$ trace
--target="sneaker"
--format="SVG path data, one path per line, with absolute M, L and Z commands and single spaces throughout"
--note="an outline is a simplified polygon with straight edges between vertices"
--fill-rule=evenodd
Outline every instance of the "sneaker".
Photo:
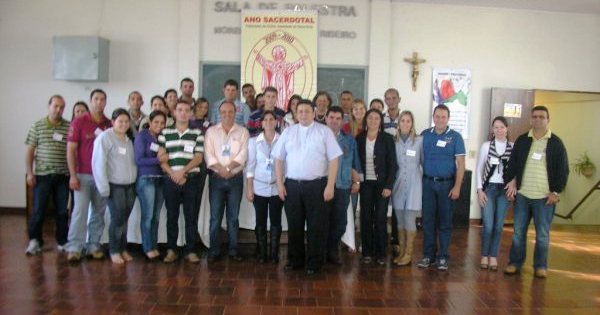
M 186 263 L 187 262 L 193 264 L 197 264 L 201 261 L 200 260 L 196 253 L 191 253 L 185 256 Z
M 372 258 L 369 256 L 364 256 L 366 257 L 362 257 L 361 260 L 363 264 L 370 264 L 372 262 Z
M 93 252 L 89 255 L 95 260 L 100 260 L 104 259 L 105 256 L 104 251 L 100 250 L 97 250 Z
M 81 253 L 79 252 L 68 252 L 67 255 L 67 260 L 70 262 L 79 262 L 81 259 Z
M 41 248 L 39 242 L 35 239 L 31 239 L 26 250 L 26 255 L 31 256 L 39 254 L 41 252 Z
M 437 263 L 437 269 L 441 271 L 445 271 L 448 270 L 448 263 L 447 259 L 441 258 L 443 259 L 439 259 Z
M 543 268 L 537 268 L 536 270 L 535 268 L 534 276 L 537 278 L 547 278 L 547 270 Z
M 417 267 L 422 268 L 427 268 L 431 266 L 432 264 L 432 260 L 428 257 L 424 257 L 417 263 Z
M 173 250 L 169 249 L 168 251 L 167 249 L 167 254 L 163 260 L 164 263 L 171 263 L 175 262 L 178 258 L 178 255 Z
M 504 273 L 508 275 L 513 275 L 518 273 L 519 271 L 519 269 L 514 265 L 510 264 L 504 269 Z

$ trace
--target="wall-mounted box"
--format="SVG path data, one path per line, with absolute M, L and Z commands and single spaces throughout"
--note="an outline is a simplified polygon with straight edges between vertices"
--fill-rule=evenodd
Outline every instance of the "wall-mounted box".
M 53 75 L 54 79 L 65 80 L 100 81 L 107 82 L 109 77 L 109 40 L 95 36 L 57 36 L 53 38 L 54 50 L 54 60 Z

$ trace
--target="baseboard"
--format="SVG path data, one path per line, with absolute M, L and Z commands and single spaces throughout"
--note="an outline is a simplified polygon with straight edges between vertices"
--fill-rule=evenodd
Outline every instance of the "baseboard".
M 22 207 L 0 207 L 0 215 L 4 214 L 5 215 L 26 215 L 26 209 Z
M 482 220 L 480 219 L 475 219 L 471 218 L 470 220 L 469 218 L 469 224 L 472 225 L 482 225 Z

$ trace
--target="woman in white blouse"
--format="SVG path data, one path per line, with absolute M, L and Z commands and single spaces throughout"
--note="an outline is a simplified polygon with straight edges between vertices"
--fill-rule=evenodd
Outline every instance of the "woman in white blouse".
M 277 120 L 273 111 L 268 110 L 263 113 L 261 124 L 263 131 L 257 136 L 250 139 L 248 143 L 248 160 L 246 168 L 247 188 L 246 196 L 249 201 L 253 202 L 256 214 L 256 222 L 255 233 L 257 241 L 257 252 L 259 262 L 263 263 L 267 261 L 267 218 L 270 218 L 271 260 L 275 264 L 279 262 L 279 245 L 282 228 L 281 223 L 283 201 L 279 198 L 276 184 L 275 173 L 275 166 L 272 154 L 272 150 L 279 136 L 275 130 L 277 124 Z
M 477 188 L 478 200 L 481 207 L 482 218 L 483 224 L 481 246 L 481 260 L 480 264 L 481 268 L 496 271 L 498 267 L 497 258 L 508 202 L 505 193 L 505 184 L 503 180 L 503 172 L 507 165 L 509 160 L 513 144 L 509 142 L 507 138 L 508 130 L 508 122 L 504 117 L 498 116 L 492 121 L 493 135 L 491 141 L 484 142 L 481 147 L 477 167 Z

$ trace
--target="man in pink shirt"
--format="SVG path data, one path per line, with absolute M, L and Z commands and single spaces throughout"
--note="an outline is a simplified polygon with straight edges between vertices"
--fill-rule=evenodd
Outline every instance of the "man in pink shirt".
M 68 241 L 65 247 L 68 261 L 75 262 L 79 261 L 84 250 L 95 259 L 103 259 L 105 254 L 99 242 L 104 229 L 104 215 L 106 208 L 106 199 L 100 195 L 94 181 L 91 164 L 94 140 L 100 133 L 111 127 L 111 121 L 103 114 L 106 106 L 106 93 L 100 89 L 94 89 L 90 95 L 90 112 L 78 118 L 71 123 L 67 140 L 67 159 L 70 176 L 69 186 L 74 192 L 74 207 L 69 228 Z M 88 223 L 88 212 L 90 201 L 92 206 L 91 216 Z M 89 236 L 86 243 L 86 234 Z
M 208 129 L 205 138 L 205 154 L 207 166 L 212 171 L 209 179 L 210 221 L 210 246 L 208 258 L 209 263 L 215 262 L 220 255 L 219 232 L 226 205 L 227 211 L 228 255 L 233 261 L 241 261 L 242 257 L 238 253 L 237 242 L 239 225 L 238 218 L 241 199 L 243 192 L 243 170 L 247 157 L 247 145 L 250 133 L 242 126 L 235 124 L 236 107 L 233 102 L 225 101 L 219 107 L 220 123 Z

